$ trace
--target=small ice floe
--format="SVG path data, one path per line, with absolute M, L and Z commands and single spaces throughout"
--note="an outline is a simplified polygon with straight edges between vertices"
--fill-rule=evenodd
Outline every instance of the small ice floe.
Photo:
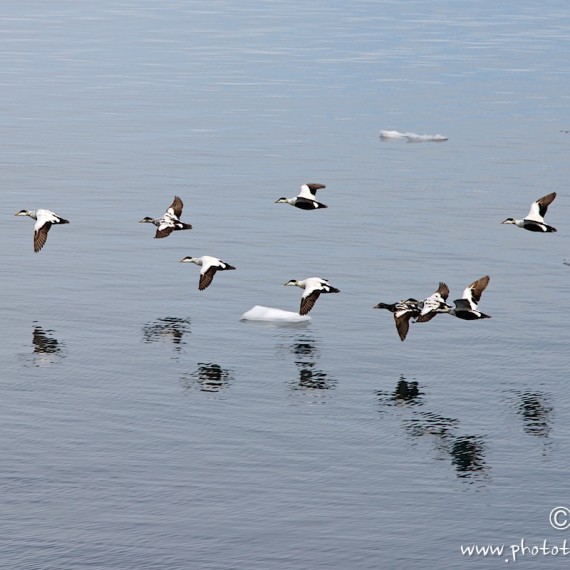
M 440 142 L 447 141 L 449 138 L 439 134 L 431 135 L 419 135 L 415 133 L 411 132 L 404 132 L 385 130 L 380 130 L 380 136 L 381 140 L 404 140 L 408 142 Z
M 306 315 L 304 316 L 299 315 L 299 313 L 261 306 L 254 306 L 253 308 L 246 312 L 241 316 L 240 320 L 251 321 L 271 322 L 276 323 L 297 323 L 310 321 L 311 317 Z

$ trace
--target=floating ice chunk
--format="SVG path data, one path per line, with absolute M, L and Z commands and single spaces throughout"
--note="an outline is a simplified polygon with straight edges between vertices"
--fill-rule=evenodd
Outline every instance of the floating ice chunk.
M 406 140 L 407 140 L 406 134 L 398 131 L 381 130 L 380 133 L 380 138 L 383 139 Z
M 405 133 L 397 131 L 381 130 L 380 133 L 380 138 L 383 140 L 404 140 L 408 142 L 440 142 L 447 141 L 449 138 L 439 134 L 433 135 L 419 135 L 415 133 L 411 132 L 405 132 Z
M 306 322 L 311 320 L 311 317 L 307 315 L 302 316 L 295 312 L 285 311 L 280 309 L 261 306 L 254 306 L 253 308 L 246 312 L 241 316 L 240 320 L 269 322 L 280 323 L 293 323 Z

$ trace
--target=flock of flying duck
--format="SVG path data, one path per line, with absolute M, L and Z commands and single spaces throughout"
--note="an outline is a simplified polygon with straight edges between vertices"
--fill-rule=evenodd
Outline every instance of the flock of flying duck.
M 401 340 L 405 340 L 409 330 L 409 324 L 411 319 L 418 323 L 428 322 L 438 314 L 445 313 L 464 320 L 477 320 L 491 317 L 478 310 L 478 303 L 490 280 L 490 276 L 486 275 L 471 283 L 464 291 L 461 298 L 454 301 L 454 307 L 447 304 L 449 289 L 445 282 L 440 282 L 437 290 L 431 295 L 422 300 L 410 298 L 391 304 L 380 302 L 374 308 L 385 309 L 393 313 L 397 331 Z M 543 222 L 548 208 L 557 195 L 553 192 L 534 201 L 527 216 L 521 219 L 508 218 L 501 223 L 515 225 L 520 228 L 534 232 L 556 232 L 557 229 Z M 165 238 L 175 231 L 192 229 L 192 225 L 181 221 L 184 202 L 176 195 L 173 202 L 161 218 L 144 217 L 139 223 L 150 223 L 157 227 L 154 238 Z M 318 277 L 311 277 L 303 280 L 289 280 L 284 286 L 297 286 L 304 290 L 301 299 L 299 314 L 303 316 L 309 313 L 321 294 L 341 292 L 325 279 Z M 35 220 L 33 246 L 36 253 L 44 247 L 51 225 L 66 224 L 70 222 L 48 209 L 29 210 L 20 210 L 15 216 L 27 216 Z M 183 263 L 193 263 L 201 267 L 198 289 L 201 291 L 209 287 L 217 271 L 235 270 L 235 267 L 215 257 L 205 255 L 200 257 L 187 256 L 179 261 Z M 309 183 L 301 186 L 299 194 L 292 198 L 281 197 L 274 203 L 285 203 L 303 210 L 311 210 L 327 208 L 325 204 L 316 201 L 317 190 L 325 188 L 323 184 Z
M 440 282 L 437 291 L 428 297 L 419 301 L 413 298 L 402 300 L 392 304 L 380 303 L 373 307 L 388 310 L 393 313 L 396 328 L 401 340 L 404 341 L 409 331 L 409 323 L 412 318 L 418 323 L 427 322 L 440 313 L 445 313 L 464 320 L 475 320 L 489 318 L 491 317 L 478 310 L 478 304 L 484 291 L 489 283 L 490 278 L 487 274 L 466 287 L 461 298 L 454 301 L 455 308 L 446 303 L 449 293 L 449 288 L 444 282 Z M 531 204 L 529 213 L 523 219 L 509 218 L 505 219 L 501 224 L 512 224 L 529 231 L 546 233 L 557 232 L 556 228 L 545 223 L 544 220 L 548 207 L 556 197 L 557 193 L 553 192 L 540 198 Z

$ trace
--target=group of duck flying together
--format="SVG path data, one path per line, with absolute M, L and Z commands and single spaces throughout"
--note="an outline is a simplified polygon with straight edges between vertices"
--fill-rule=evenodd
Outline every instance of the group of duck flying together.
M 440 313 L 445 313 L 464 320 L 475 320 L 489 318 L 491 317 L 478 310 L 478 304 L 484 291 L 489 283 L 490 277 L 486 275 L 475 281 L 465 288 L 461 298 L 454 301 L 455 308 L 446 303 L 449 293 L 449 289 L 445 282 L 440 282 L 437 291 L 422 301 L 411 298 L 391 304 L 379 303 L 373 308 L 386 309 L 393 313 L 397 331 L 401 340 L 404 341 L 409 331 L 409 322 L 413 318 L 415 322 L 427 322 Z M 544 222 L 544 217 L 549 206 L 556 197 L 557 193 L 553 192 L 534 201 L 527 216 L 522 219 L 508 218 L 501 223 L 506 224 L 513 224 L 520 228 L 535 232 L 551 233 L 558 230 Z
M 404 341 L 408 333 L 410 319 L 414 322 L 427 322 L 440 313 L 446 313 L 464 320 L 477 320 L 491 317 L 478 310 L 478 303 L 491 278 L 487 274 L 473 282 L 465 289 L 461 298 L 454 301 L 455 308 L 446 303 L 449 293 L 449 288 L 444 282 L 440 282 L 437 291 L 423 300 L 410 298 L 391 304 L 379 303 L 373 308 L 386 309 L 393 313 L 396 326 L 400 339 Z M 535 232 L 549 233 L 558 231 L 543 220 L 549 206 L 557 195 L 553 192 L 533 202 L 527 217 L 520 219 L 508 218 L 501 223 L 515 225 L 520 228 Z M 176 195 L 173 201 L 161 218 L 144 217 L 139 223 L 150 223 L 156 226 L 155 238 L 165 238 L 175 231 L 192 229 L 192 225 L 181 221 L 184 202 Z M 297 286 L 303 289 L 299 312 L 301 316 L 308 314 L 321 294 L 326 293 L 337 293 L 341 291 L 334 287 L 325 279 L 318 277 L 311 277 L 303 280 L 289 280 L 284 286 Z M 36 221 L 34 228 L 34 252 L 39 252 L 45 245 L 51 225 L 66 224 L 70 222 L 48 209 L 20 210 L 15 216 L 28 216 Z M 215 257 L 205 255 L 200 257 L 185 256 L 180 262 L 193 263 L 201 267 L 198 289 L 202 291 L 211 284 L 217 271 L 235 270 L 235 267 Z M 302 185 L 299 194 L 292 198 L 281 197 L 275 203 L 285 203 L 303 210 L 313 210 L 327 208 L 325 204 L 316 201 L 317 190 L 325 188 L 324 184 L 308 183 Z

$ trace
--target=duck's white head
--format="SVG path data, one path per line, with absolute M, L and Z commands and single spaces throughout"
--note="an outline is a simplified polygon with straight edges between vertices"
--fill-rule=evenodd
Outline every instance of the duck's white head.
M 15 216 L 30 216 L 31 212 L 27 210 L 23 209 L 24 210 L 20 210 L 17 214 L 16 212 Z
M 284 197 L 282 197 L 275 201 L 275 203 L 286 203 L 290 204 L 291 203 L 290 201 L 291 199 Z
M 198 260 L 198 258 L 195 258 L 191 256 L 187 256 L 180 260 L 181 263 L 196 263 Z
M 501 222 L 501 224 L 516 224 L 516 220 L 513 218 L 508 218 Z
M 145 217 L 138 222 L 140 223 L 154 223 L 155 220 L 153 218 L 149 217 Z
M 300 281 L 292 279 L 285 283 L 284 282 L 284 286 L 298 286 Z

